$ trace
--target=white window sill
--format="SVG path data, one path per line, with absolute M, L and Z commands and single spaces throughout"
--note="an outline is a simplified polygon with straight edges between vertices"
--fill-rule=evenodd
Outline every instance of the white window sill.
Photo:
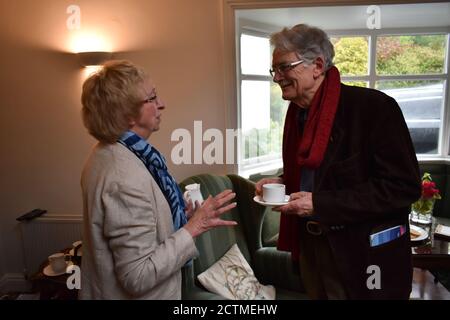
M 243 177 L 248 178 L 254 174 L 260 174 L 264 175 L 264 173 L 270 176 L 276 173 L 280 169 L 282 168 L 282 160 L 277 160 L 279 161 L 275 161 L 268 163 L 260 163 L 253 166 L 247 165 L 239 169 L 239 175 Z M 450 157 L 430 156 L 421 156 L 417 156 L 419 164 L 450 164 Z
M 283 165 L 281 159 L 280 160 L 271 162 L 269 163 L 259 163 L 258 165 L 252 166 L 247 165 L 247 166 L 239 168 L 239 175 L 248 179 L 251 175 L 256 174 L 260 174 L 264 173 L 268 175 L 269 176 L 275 174 Z
M 450 164 L 450 157 L 433 156 L 422 156 L 418 155 L 417 158 L 419 163 L 422 164 Z

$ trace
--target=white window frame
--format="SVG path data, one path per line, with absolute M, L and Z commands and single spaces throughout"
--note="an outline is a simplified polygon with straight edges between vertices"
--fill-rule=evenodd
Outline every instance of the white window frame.
M 361 36 L 368 37 L 369 55 L 368 60 L 369 68 L 367 76 L 342 76 L 341 81 L 365 81 L 369 83 L 369 88 L 375 88 L 375 84 L 379 81 L 388 80 L 406 80 L 440 80 L 444 82 L 443 103 L 441 112 L 438 142 L 438 150 L 436 154 L 417 154 L 418 159 L 423 161 L 430 160 L 448 160 L 450 152 L 449 140 L 450 128 L 449 124 L 450 120 L 449 85 L 450 84 L 449 77 L 449 56 L 450 28 L 387 28 L 379 30 L 358 29 L 348 30 L 325 30 L 330 37 L 349 36 Z M 376 75 L 376 46 L 377 38 L 381 36 L 421 35 L 435 35 L 437 34 L 445 34 L 447 38 L 446 45 L 446 54 L 444 62 L 443 73 L 439 74 L 419 75 Z
M 223 26 L 224 35 L 223 39 L 224 55 L 224 75 L 226 114 L 225 124 L 227 128 L 240 128 L 239 119 L 240 109 L 240 82 L 238 78 L 240 62 L 238 61 L 239 53 L 240 22 L 237 18 L 236 11 L 244 9 L 282 8 L 291 7 L 318 7 L 322 5 L 330 5 L 329 1 L 321 0 L 222 0 Z M 446 82 L 444 88 L 444 102 L 442 120 L 442 126 L 440 133 L 439 154 L 431 156 L 419 155 L 418 159 L 420 163 L 437 163 L 450 164 L 450 82 L 449 78 L 450 74 L 449 48 L 447 48 L 446 64 Z M 241 147 L 238 137 L 238 143 L 234 145 L 234 154 L 237 155 L 235 163 L 226 165 L 226 172 L 242 174 L 238 164 L 241 156 Z M 367 2 L 358 0 L 333 0 L 333 6 L 341 6 L 368 5 Z M 279 27 L 275 27 L 270 25 L 258 24 L 252 31 L 269 34 L 276 31 L 279 31 Z M 425 3 L 428 1 L 417 1 L 397 0 L 395 4 L 410 4 Z M 382 0 L 372 0 L 371 4 L 385 5 L 387 3 Z M 256 168 L 251 171 L 258 172 L 264 172 L 266 168 L 261 167 L 260 169 Z M 433 28 L 433 31 L 440 29 L 448 33 L 450 28 Z M 364 34 L 370 34 L 370 30 L 364 29 Z M 342 30 L 333 34 L 334 35 L 343 34 Z M 450 46 L 450 40 L 448 36 L 447 41 L 447 46 Z M 354 29 L 349 32 L 354 34 Z M 391 28 L 391 32 L 396 31 Z M 381 30 L 384 34 L 386 30 Z M 443 2 L 441 1 L 431 1 L 434 2 Z M 419 31 L 424 29 L 420 27 Z M 375 82 L 376 78 L 371 80 Z
M 238 112 L 238 128 L 242 128 L 241 109 L 241 85 L 244 80 L 257 81 L 267 81 L 271 82 L 272 79 L 270 75 L 253 75 L 243 74 L 241 70 L 240 48 L 241 38 L 242 34 L 264 38 L 269 39 L 271 32 L 264 31 L 257 29 L 246 28 L 239 26 L 239 32 L 237 33 L 236 42 L 237 80 Z M 261 156 L 253 159 L 243 159 L 242 151 L 243 139 L 243 134 L 238 134 L 238 150 L 237 154 L 238 164 L 238 172 L 242 175 L 247 177 L 252 174 L 268 171 L 275 170 L 283 166 L 280 157 L 272 155 Z
M 330 37 L 338 36 L 363 36 L 368 38 L 369 42 L 369 48 L 368 75 L 364 76 L 342 76 L 342 81 L 365 81 L 369 83 L 369 87 L 373 88 L 377 81 L 388 80 L 439 80 L 444 81 L 443 106 L 441 110 L 441 121 L 439 133 L 438 150 L 437 154 L 428 155 L 426 154 L 417 154 L 418 158 L 421 163 L 450 163 L 450 51 L 450 28 L 446 27 L 438 28 L 403 28 L 374 30 L 364 29 L 340 30 L 325 30 Z M 376 75 L 376 39 L 380 36 L 413 35 L 425 35 L 428 34 L 447 34 L 447 42 L 446 55 L 444 65 L 444 73 L 440 74 L 424 75 Z M 240 68 L 240 38 L 242 34 L 264 37 L 268 38 L 272 32 L 279 31 L 277 27 L 263 24 L 251 25 L 246 21 L 244 28 L 238 19 L 235 19 L 235 31 L 234 35 L 235 61 L 234 87 L 237 106 L 237 114 L 234 121 L 237 128 L 241 128 L 241 105 L 241 80 L 270 80 L 271 77 L 251 75 L 242 75 Z M 280 158 L 271 156 L 267 156 L 267 162 L 259 163 L 252 165 L 242 160 L 241 149 L 242 140 L 239 134 L 236 149 L 238 164 L 235 166 L 233 171 L 247 177 L 252 174 L 275 170 L 283 166 Z M 358 5 L 357 3 L 346 5 Z M 225 0 L 225 2 L 234 2 Z

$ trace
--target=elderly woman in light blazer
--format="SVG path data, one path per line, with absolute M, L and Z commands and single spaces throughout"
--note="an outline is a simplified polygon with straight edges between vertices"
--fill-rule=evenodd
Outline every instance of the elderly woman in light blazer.
M 216 226 L 233 226 L 236 222 L 221 220 L 220 215 L 237 205 L 229 202 L 236 196 L 229 189 L 214 197 L 209 197 L 194 211 L 192 203 L 186 205 L 176 182 L 168 172 L 164 157 L 147 140 L 151 134 L 159 129 L 162 111 L 166 107 L 157 95 L 155 87 L 143 70 L 126 61 L 112 61 L 105 64 L 102 69 L 88 78 L 83 85 L 82 100 L 82 116 L 85 127 L 98 142 L 89 156 L 82 173 L 81 183 L 84 207 L 84 223 L 82 273 L 80 299 L 181 299 L 181 268 L 198 254 L 194 241 L 195 237 Z

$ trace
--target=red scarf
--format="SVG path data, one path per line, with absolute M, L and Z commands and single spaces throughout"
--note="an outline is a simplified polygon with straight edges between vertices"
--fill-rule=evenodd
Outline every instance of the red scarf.
M 283 165 L 284 169 L 283 178 L 286 188 L 287 194 L 298 192 L 300 188 L 301 167 L 306 167 L 312 169 L 316 169 L 321 165 L 328 143 L 339 101 L 340 93 L 340 75 L 337 67 L 331 67 L 327 72 L 322 84 L 314 95 L 302 135 L 300 134 L 298 118 L 300 107 L 293 103 L 290 104 L 286 115 L 283 138 Z M 278 246 L 278 250 L 288 251 L 292 252 L 292 258 L 298 261 L 299 251 L 299 238 L 300 218 L 295 215 L 283 215 L 281 216 Z

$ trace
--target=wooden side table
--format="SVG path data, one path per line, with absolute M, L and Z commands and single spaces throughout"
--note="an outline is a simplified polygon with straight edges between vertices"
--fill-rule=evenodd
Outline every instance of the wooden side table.
M 429 236 L 427 239 L 422 242 L 412 244 L 412 252 L 413 266 L 418 268 L 427 269 L 450 269 L 450 244 L 449 239 L 447 239 L 434 235 L 434 230 L 438 223 L 439 224 L 450 225 L 450 220 L 443 218 L 434 218 L 433 225 L 425 226 L 417 224 L 428 232 Z
M 67 288 L 66 281 L 69 275 L 63 275 L 55 277 L 50 277 L 43 275 L 38 275 L 31 280 L 33 285 L 33 291 L 39 292 L 41 300 L 78 300 L 78 290 L 75 289 L 71 290 Z
M 39 292 L 41 300 L 78 300 L 78 289 L 69 289 L 66 283 L 68 278 L 71 274 L 64 274 L 57 276 L 48 276 L 43 273 L 44 268 L 48 266 L 48 261 L 45 261 L 40 267 L 38 272 L 30 277 L 30 281 L 32 282 L 33 292 Z M 65 250 L 63 252 L 67 254 L 68 250 Z

